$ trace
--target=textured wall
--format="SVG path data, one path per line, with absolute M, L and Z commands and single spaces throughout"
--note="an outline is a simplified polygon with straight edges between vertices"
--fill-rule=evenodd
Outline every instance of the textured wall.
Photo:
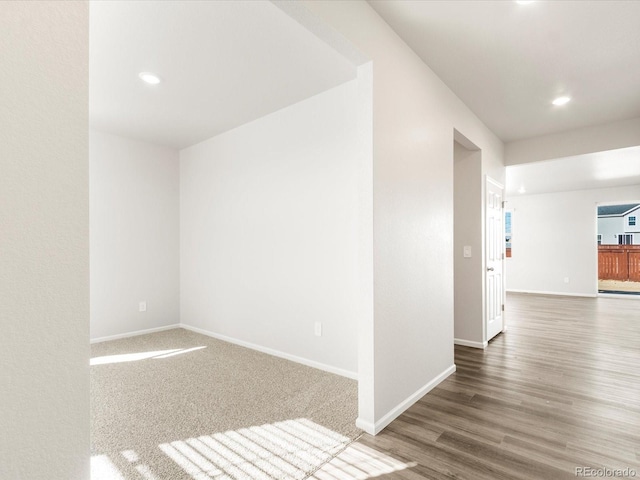
M 91 339 L 172 325 L 179 322 L 179 154 L 176 150 L 91 130 L 90 147 L 91 317 Z M 146 312 L 139 312 L 139 301 L 146 301 Z
M 372 61 L 373 81 L 373 168 L 374 321 L 369 328 L 373 333 L 359 331 L 359 335 L 373 335 L 373 356 L 362 360 L 373 363 L 374 399 L 373 418 L 360 418 L 359 424 L 369 431 L 379 430 L 453 369 L 453 146 L 454 128 L 482 150 L 482 171 L 503 182 L 503 144 L 400 38 L 366 2 L 305 1 L 303 2 L 310 12 L 343 36 Z
M 506 260 L 506 289 L 514 291 L 522 291 L 595 296 L 597 292 L 597 204 L 628 203 L 640 200 L 640 185 L 601 189 L 583 190 L 534 195 L 525 195 L 508 198 L 508 206 L 513 212 L 513 224 L 512 257 Z M 565 277 L 569 277 L 569 283 L 564 282 Z
M 484 342 L 483 292 L 482 287 L 484 250 L 482 209 L 483 205 L 482 187 L 484 182 L 481 173 L 481 151 L 469 151 L 456 142 L 454 146 L 454 299 L 454 339 L 479 344 Z M 468 258 L 463 257 L 464 246 L 470 246 L 472 256 Z
M 84 2 L 0 2 L 0 396 L 0 478 L 15 480 L 59 479 L 63 480 L 86 480 L 89 475 L 89 358 L 88 117 L 88 4 Z
M 357 82 L 352 81 L 181 151 L 181 242 L 181 323 L 306 360 L 316 366 L 353 376 L 357 372 L 358 232 Z M 322 323 L 322 336 L 314 336 L 314 322 Z
M 582 128 L 565 132 L 546 135 L 512 142 L 505 145 L 505 165 L 514 165 L 610 150 L 640 145 L 640 117 L 616 122 L 603 125 Z

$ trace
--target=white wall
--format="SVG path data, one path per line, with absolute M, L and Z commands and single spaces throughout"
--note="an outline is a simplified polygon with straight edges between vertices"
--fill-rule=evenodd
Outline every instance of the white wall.
M 602 189 L 584 190 L 548 194 L 515 196 L 507 199 L 509 209 L 513 210 L 512 223 L 512 257 L 506 260 L 506 284 L 507 290 L 593 296 L 597 294 L 597 204 L 630 203 L 640 198 L 640 186 Z M 569 277 L 569 283 L 564 283 L 564 277 Z
M 179 323 L 179 153 L 175 150 L 92 130 L 90 134 L 90 185 L 91 339 L 110 337 Z M 139 301 L 146 301 L 146 312 L 139 312 Z
M 601 152 L 640 145 L 640 117 L 601 125 L 588 127 L 511 142 L 505 145 L 505 165 L 513 165 L 560 158 L 597 152 Z
M 482 209 L 483 203 L 481 166 L 481 151 L 468 150 L 455 141 L 454 148 L 454 300 L 454 336 L 456 343 L 479 347 L 484 345 L 483 291 L 482 287 L 483 267 L 483 224 Z M 465 246 L 471 247 L 471 258 L 465 258 L 462 253 Z
M 358 247 L 358 191 L 357 84 L 355 80 L 181 151 L 181 320 L 183 324 L 295 357 L 351 375 L 357 371 Z M 314 336 L 314 322 L 322 322 L 322 337 Z
M 374 304 L 372 369 L 374 373 L 373 416 L 364 418 L 361 411 L 358 424 L 369 432 L 378 431 L 453 370 L 453 136 L 455 128 L 482 151 L 483 173 L 489 173 L 498 181 L 504 181 L 503 145 L 393 31 L 366 2 L 304 1 L 306 8 L 351 43 L 372 62 L 373 80 L 373 187 L 375 300 Z
M 89 476 L 89 276 L 88 111 L 88 4 L 84 2 L 0 2 L 0 9 L 0 206 L 0 455 L 0 479 L 53 479 L 86 480 Z

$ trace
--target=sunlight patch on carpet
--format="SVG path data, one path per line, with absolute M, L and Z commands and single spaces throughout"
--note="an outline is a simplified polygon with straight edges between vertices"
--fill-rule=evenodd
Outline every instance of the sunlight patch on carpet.
M 90 366 L 129 362 L 151 359 L 162 359 L 206 348 L 206 346 L 199 346 L 199 347 L 176 349 L 162 350 L 146 352 L 123 354 L 103 356 L 91 358 L 90 362 Z
M 245 478 L 254 480 L 291 479 L 303 479 L 329 460 L 352 440 L 306 419 L 302 418 L 273 423 L 167 443 L 159 445 L 160 449 L 194 479 L 216 478 L 223 479 L 232 479 Z
M 107 455 L 96 455 L 91 457 L 90 466 L 91 480 L 125 480 L 119 469 L 115 465 Z
M 158 445 L 159 450 L 182 470 L 187 478 L 198 480 L 301 480 L 307 478 L 318 480 L 364 480 L 416 466 L 415 462 L 405 463 L 361 444 L 353 443 L 351 439 L 304 418 L 301 418 L 169 442 Z M 127 480 L 135 478 L 118 469 L 107 455 L 96 455 L 91 458 L 91 480 Z M 150 468 L 135 450 L 123 450 L 120 454 L 136 472 L 135 479 L 164 480 L 163 476 Z

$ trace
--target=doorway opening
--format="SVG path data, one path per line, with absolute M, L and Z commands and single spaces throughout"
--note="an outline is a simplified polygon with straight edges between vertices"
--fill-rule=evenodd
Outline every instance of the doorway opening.
M 640 295 L 640 201 L 621 204 L 603 205 L 597 206 L 597 239 L 598 261 L 598 294 L 613 295 Z
M 489 178 L 482 170 L 482 151 L 474 144 L 458 131 L 454 130 L 453 146 L 454 176 L 454 344 L 477 348 L 486 348 L 491 339 L 503 330 L 504 324 L 502 312 L 504 303 L 503 261 L 504 246 L 503 209 L 504 187 Z

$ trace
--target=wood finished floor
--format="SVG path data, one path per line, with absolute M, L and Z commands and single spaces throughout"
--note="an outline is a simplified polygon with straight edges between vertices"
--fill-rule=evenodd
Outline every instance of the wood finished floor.
M 338 457 L 313 477 L 320 480 L 373 477 L 358 459 L 380 457 L 379 461 L 387 464 L 386 470 L 402 469 L 387 474 L 382 466 L 376 478 L 393 479 L 553 479 L 576 478 L 576 467 L 633 469 L 640 479 L 640 301 L 631 299 L 563 297 L 511 294 L 507 298 L 508 331 L 497 336 L 485 351 L 466 347 L 455 347 L 456 372 L 420 400 L 376 437 L 365 435 L 353 446 L 357 451 Z

